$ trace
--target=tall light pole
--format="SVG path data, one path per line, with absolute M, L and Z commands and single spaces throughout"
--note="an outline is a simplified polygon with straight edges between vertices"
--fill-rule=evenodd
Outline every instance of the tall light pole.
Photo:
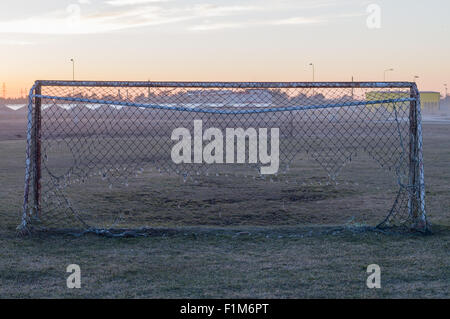
M 447 98 L 448 92 L 447 94 L 448 87 L 447 89 L 447 84 L 444 84 L 445 92 L 445 99 Z
M 74 82 L 75 78 L 75 63 L 74 58 L 71 58 L 70 61 L 72 62 L 72 66 L 73 72 L 72 72 L 73 74 L 72 79 Z
M 413 78 L 413 82 L 415 83 L 418 78 L 419 80 L 419 76 L 415 75 Z
M 308 64 L 311 66 L 312 66 L 312 82 L 315 82 L 315 67 L 313 63 Z M 315 91 L 313 87 L 312 92 L 313 97 L 315 95 Z
M 311 66 L 312 66 L 312 77 L 314 83 L 315 80 L 315 67 L 313 63 L 308 64 Z
M 393 70 L 395 69 L 392 68 L 384 70 L 383 80 L 386 81 L 386 73 L 391 71 L 395 71 Z
M 354 97 L 354 89 L 352 85 L 351 91 L 352 101 Z M 354 82 L 354 78 L 352 75 L 351 80 L 352 84 Z

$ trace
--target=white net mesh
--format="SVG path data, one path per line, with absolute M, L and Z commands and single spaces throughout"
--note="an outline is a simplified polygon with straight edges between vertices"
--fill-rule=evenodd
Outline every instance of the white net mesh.
M 424 216 L 423 182 L 420 178 L 421 166 L 420 112 L 414 88 L 410 83 L 171 83 L 104 82 L 100 83 L 45 81 L 37 84 L 30 108 L 30 173 L 27 181 L 33 190 L 26 191 L 24 225 L 38 229 L 98 229 L 193 225 L 254 225 L 341 224 L 352 222 L 389 225 L 416 225 Z M 174 161 L 173 152 L 180 137 L 173 133 L 180 128 L 189 133 L 189 146 L 183 149 L 184 162 Z M 270 164 L 275 174 L 261 174 Z M 272 163 L 278 150 L 277 164 Z

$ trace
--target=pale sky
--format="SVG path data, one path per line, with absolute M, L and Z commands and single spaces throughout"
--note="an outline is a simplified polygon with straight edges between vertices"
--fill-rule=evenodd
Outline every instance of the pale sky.
M 383 81 L 384 70 L 391 68 L 395 71 L 385 73 L 389 81 L 412 81 L 415 75 L 421 77 L 417 80 L 420 89 L 444 92 L 444 83 L 450 83 L 450 0 L 383 0 L 379 1 L 351 0 L 151 0 L 0 0 L 0 83 L 6 83 L 8 96 L 18 96 L 21 89 L 29 88 L 36 79 L 70 80 L 72 76 L 71 58 L 75 59 L 75 80 L 102 80 L 237 81 L 312 81 L 312 69 L 308 63 L 315 63 L 316 81 L 350 81 L 352 76 L 357 81 Z M 380 8 L 379 19 L 377 13 L 373 8 Z

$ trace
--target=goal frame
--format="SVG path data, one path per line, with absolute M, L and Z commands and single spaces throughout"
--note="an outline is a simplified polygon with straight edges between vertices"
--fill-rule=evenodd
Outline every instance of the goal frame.
M 26 164 L 24 199 L 21 215 L 21 223 L 18 227 L 19 232 L 29 232 L 29 211 L 38 218 L 41 214 L 41 208 L 42 148 L 41 132 L 42 124 L 42 99 L 48 98 L 41 94 L 43 86 L 83 87 L 164 88 L 251 88 L 257 89 L 271 88 L 302 88 L 306 89 L 341 88 L 354 89 L 358 88 L 391 89 L 396 88 L 409 89 L 410 94 L 409 117 L 409 186 L 414 189 L 409 192 L 408 205 L 409 215 L 415 223 L 412 228 L 426 233 L 431 229 L 427 219 L 425 200 L 425 189 L 423 155 L 423 145 L 421 116 L 420 93 L 415 82 L 409 82 L 182 82 L 118 81 L 67 81 L 37 80 L 29 91 L 28 104 Z M 383 227 L 387 225 L 389 216 L 376 227 Z M 76 98 L 68 98 L 67 101 L 77 101 Z

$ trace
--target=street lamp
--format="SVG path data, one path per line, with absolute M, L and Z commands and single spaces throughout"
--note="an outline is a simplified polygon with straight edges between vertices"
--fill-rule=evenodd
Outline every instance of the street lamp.
M 73 77 L 72 78 L 74 82 L 75 79 L 75 62 L 73 58 L 71 58 L 70 61 L 72 62 L 73 72 Z
M 308 64 L 313 67 L 312 68 L 313 74 L 312 72 L 313 78 L 313 83 L 315 80 L 315 67 L 313 63 Z
M 392 68 L 384 70 L 383 80 L 386 81 L 386 73 L 391 71 L 395 71 L 393 70 L 395 69 Z
M 413 82 L 417 82 L 415 81 L 420 77 L 416 75 L 413 77 Z
M 354 97 L 354 88 L 352 85 L 351 91 L 352 101 Z M 351 80 L 352 84 L 354 82 L 354 78 L 352 75 Z
M 447 89 L 447 84 L 444 84 L 445 90 L 445 98 L 447 98 L 448 92 L 447 94 L 448 87 Z

